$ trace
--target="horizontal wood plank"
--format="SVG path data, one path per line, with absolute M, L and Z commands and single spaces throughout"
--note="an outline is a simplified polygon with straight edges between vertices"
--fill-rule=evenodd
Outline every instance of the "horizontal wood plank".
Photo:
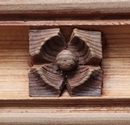
M 0 115 L 0 124 L 5 125 L 9 124 L 11 125 L 15 123 L 19 124 L 23 124 L 23 120 L 24 122 L 24 124 L 27 125 L 33 124 L 37 125 L 41 124 L 46 125 L 51 124 L 55 122 L 56 124 L 60 124 L 64 125 L 71 124 L 78 125 L 82 123 L 82 125 L 87 125 L 85 124 L 92 125 L 92 124 L 99 125 L 107 125 L 112 124 L 116 125 L 129 124 L 130 120 L 130 114 L 128 113 L 103 113 L 84 113 L 86 112 L 82 113 L 74 112 L 74 114 L 71 110 L 66 113 L 57 112 L 55 113 L 49 113 L 49 116 L 48 113 L 4 113 Z M 52 111 L 54 111 L 53 109 Z
M 0 4 L 0 13 L 6 13 L 10 14 L 15 13 L 31 13 L 36 14 L 41 13 L 45 15 L 46 14 L 49 12 L 51 14 L 55 14 L 55 15 L 60 13 L 61 14 L 78 14 L 76 15 L 83 14 L 95 14 L 95 13 L 99 14 L 118 13 L 129 13 L 130 9 L 129 8 L 129 1 L 127 0 L 124 1 L 120 0 L 113 0 L 109 1 L 97 0 L 96 1 L 92 0 L 87 1 L 85 0 L 80 1 L 76 0 L 70 1 L 72 0 L 60 0 L 62 1 L 54 0 L 47 0 L 49 1 L 41 0 L 36 0 L 38 1 L 32 0 L 26 0 L 28 1 L 22 0 L 23 1 L 18 0 L 17 2 L 14 2 L 14 0 L 9 0 L 11 1 L 1 1 Z
M 64 26 L 75 26 L 77 27 L 82 26 L 80 27 L 89 26 L 106 26 L 108 30 L 105 31 L 108 31 L 110 35 L 111 34 L 117 34 L 117 29 L 120 29 L 121 26 L 127 26 L 125 25 L 129 26 L 130 24 L 130 19 L 116 19 L 110 20 L 106 19 L 104 20 L 100 20 L 98 19 L 94 20 L 88 19 L 90 20 L 82 19 L 82 21 L 78 19 L 76 20 L 68 20 L 70 19 L 62 20 L 64 19 L 60 20 L 57 19 L 53 20 L 38 20 L 28 21 L 30 20 L 24 21 L 17 21 L 19 20 L 13 21 L 2 21 L 1 19 L 0 24 L 0 26 L 2 26 L 2 27 L 0 30 L 3 29 L 1 30 L 3 31 L 1 35 L 4 35 L 5 32 L 7 27 L 4 27 L 3 26 L 17 26 L 12 28 L 14 28 L 18 31 L 19 31 L 18 27 L 22 27 L 23 30 L 24 29 L 29 29 L 28 26 L 33 26 L 30 28 L 34 28 L 35 26 L 45 27 L 43 28 L 48 28 L 48 26 L 51 27 L 56 27 L 63 26 L 64 28 L 62 29 L 66 28 Z M 119 33 L 123 33 L 127 31 L 128 31 L 129 34 L 130 32 L 130 31 L 124 27 L 123 28 L 123 29 L 118 31 Z M 28 31 L 23 32 L 24 30 L 20 31 L 22 32 L 17 32 L 16 35 L 20 35 L 28 33 L 26 32 Z M 110 33 L 109 31 L 112 27 L 110 26 L 118 26 L 117 28 L 113 27 L 112 33 L 111 31 Z M 104 29 L 105 30 L 105 28 L 100 27 L 99 30 L 102 29 L 100 30 Z M 8 27 L 9 31 L 10 31 L 12 27 Z M 15 31 L 11 32 L 12 36 Z M 23 26 L 25 27 L 23 29 L 22 25 Z M 41 29 L 39 27 L 37 28 Z M 95 28 L 96 30 L 96 27 Z M 123 30 L 124 29 L 126 30 Z
M 59 102 L 53 100 L 66 100 L 64 99 L 73 100 L 77 100 L 76 104 L 77 102 L 78 104 L 79 97 L 71 97 L 69 96 L 67 91 L 66 90 L 62 97 L 58 98 L 54 97 L 29 97 L 28 88 L 28 73 L 30 68 L 28 62 L 29 64 L 30 59 L 28 39 L 28 34 L 27 34 L 29 29 L 24 27 L 0 27 L 0 29 L 3 35 L 0 41 L 0 81 L 1 85 L 0 90 L 0 98 L 1 100 L 5 99 L 10 100 L 39 100 L 41 99 L 45 101 L 50 100 L 54 103 L 58 103 Z M 130 29 L 129 31 L 130 26 L 100 26 L 96 27 L 92 26 L 88 27 L 88 26 L 83 27 L 79 27 L 82 29 L 92 28 L 96 30 L 102 31 L 107 39 L 107 47 L 104 52 L 104 57 L 102 61 L 102 67 L 104 71 L 103 76 L 103 85 L 102 96 L 100 97 L 80 97 L 80 99 L 83 99 L 86 104 L 89 99 L 91 103 L 91 100 L 95 100 L 96 98 L 98 104 L 100 102 L 99 100 L 106 99 L 128 99 L 130 98 L 129 85 L 130 69 L 129 71 L 130 64 L 129 54 L 130 55 L 129 43 L 130 37 L 129 39 Z M 64 36 L 69 36 L 72 30 L 72 28 L 66 27 L 62 27 L 61 30 L 64 31 Z M 16 36 L 14 38 L 14 36 L 16 32 Z M 74 103 L 72 102 L 74 101 L 70 102 L 68 103 Z M 26 37 L 26 40 L 23 38 Z M 63 103 L 67 103 L 69 102 L 65 102 Z M 120 37 L 120 39 L 117 38 Z M 11 30 L 11 35 L 10 33 Z M 22 30 L 22 35 L 21 33 Z M 121 46 L 124 45 L 126 46 Z

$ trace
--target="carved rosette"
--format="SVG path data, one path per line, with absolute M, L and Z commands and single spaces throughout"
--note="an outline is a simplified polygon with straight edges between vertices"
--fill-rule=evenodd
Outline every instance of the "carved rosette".
M 74 29 L 70 38 L 70 41 L 67 43 L 61 32 L 59 28 L 53 28 L 55 29 L 35 30 L 30 30 L 29 35 L 29 51 L 32 57 L 32 61 L 34 65 L 32 66 L 30 71 L 29 74 L 29 88 L 30 96 L 60 96 L 64 90 L 66 88 L 71 96 L 97 96 L 101 95 L 102 81 L 102 69 L 100 68 L 100 64 L 102 57 L 102 49 L 101 32 L 95 31 L 86 31 L 82 30 Z

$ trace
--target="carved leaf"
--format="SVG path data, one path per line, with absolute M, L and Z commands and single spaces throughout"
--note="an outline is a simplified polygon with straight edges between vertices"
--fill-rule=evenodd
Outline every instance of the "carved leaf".
M 66 85 L 68 91 L 71 96 L 91 96 L 89 95 L 97 96 L 101 95 L 102 81 L 102 71 L 99 65 L 102 58 L 102 51 L 101 32 L 93 31 L 86 31 L 82 30 L 74 29 L 69 42 L 67 43 L 66 44 L 65 40 L 62 35 L 59 28 L 53 28 L 55 29 L 37 30 L 30 30 L 29 38 L 29 51 L 34 61 L 35 65 L 37 61 L 44 62 L 49 62 L 52 64 L 48 64 L 33 66 L 29 74 L 29 88 L 30 96 L 60 96 Z M 61 76 L 61 72 L 62 70 L 62 74 Z
M 53 64 L 45 64 L 41 66 L 34 66 L 31 70 L 29 74 L 29 84 L 30 92 L 30 96 L 60 96 L 60 95 L 62 92 L 64 88 L 64 80 L 63 76 L 61 76 L 59 71 L 57 71 L 57 66 Z
M 64 49 L 66 45 L 64 41 L 64 39 L 61 33 L 59 28 L 55 28 L 53 29 L 37 30 L 30 30 L 29 35 L 29 51 L 31 55 L 34 59 L 35 60 L 39 60 L 45 62 L 43 61 L 50 62 L 54 62 L 56 57 L 58 53 Z
M 74 29 L 70 39 L 70 42 L 68 44 L 68 49 L 73 53 L 79 58 L 79 64 L 98 65 L 100 62 L 102 58 L 102 51 L 101 36 L 101 32 L 93 31 L 86 31 L 82 30 Z
M 101 95 L 102 78 L 102 71 L 100 67 L 90 66 L 79 66 L 77 70 L 75 72 L 71 72 L 68 74 L 67 81 L 67 87 L 68 91 L 71 96 L 88 96 L 93 95 L 97 96 Z

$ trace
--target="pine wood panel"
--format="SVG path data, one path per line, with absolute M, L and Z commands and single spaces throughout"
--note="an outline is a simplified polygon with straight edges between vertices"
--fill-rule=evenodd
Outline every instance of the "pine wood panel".
M 79 99 L 79 97 L 70 97 L 67 92 L 64 93 L 62 97 L 58 98 L 54 97 L 29 97 L 28 90 L 28 73 L 30 69 L 29 65 L 28 65 L 30 58 L 30 56 L 28 50 L 28 33 L 29 27 L 0 27 L 1 34 L 0 35 L 0 99 L 6 99 L 10 100 L 17 99 L 17 100 L 22 99 L 35 99 L 41 99 L 46 100 L 50 99 L 55 100 L 59 99 L 61 100 L 68 99 L 72 100 Z M 103 89 L 102 93 L 103 93 L 101 97 L 82 97 L 80 98 L 86 100 L 93 99 L 115 99 L 122 98 L 120 99 L 130 98 L 130 89 L 129 85 L 130 77 L 130 69 L 129 71 L 130 63 L 130 51 L 129 47 L 130 39 L 129 35 L 130 33 L 130 29 L 129 31 L 130 26 L 95 26 L 97 27 L 91 26 L 87 26 L 83 27 L 81 26 L 77 26 L 78 28 L 85 29 L 90 29 L 102 31 L 107 39 L 107 47 L 104 52 L 104 56 L 102 62 L 102 67 L 104 71 L 103 78 Z M 69 27 L 65 27 L 67 28 L 62 27 L 62 31 L 63 29 L 66 36 L 69 36 L 73 28 Z M 70 32 L 67 31 L 69 30 Z

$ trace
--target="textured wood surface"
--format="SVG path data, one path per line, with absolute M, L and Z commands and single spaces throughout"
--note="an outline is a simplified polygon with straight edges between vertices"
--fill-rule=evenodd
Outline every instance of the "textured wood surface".
M 129 5 L 129 0 L 113 0 L 109 1 L 99 0 L 87 0 L 89 1 L 83 0 L 82 1 L 76 0 L 55 0 L 47 0 L 49 1 L 41 0 L 36 0 L 38 1 L 32 0 L 21 0 L 23 1 L 17 0 L 11 0 L 9 1 L 0 1 L 0 13 L 13 13 L 17 14 L 18 13 L 22 13 L 26 14 L 27 13 L 31 13 L 35 14 L 41 13 L 45 15 L 46 14 L 49 12 L 49 15 L 54 14 L 62 14 L 62 16 L 64 16 L 63 14 L 74 14 L 72 15 L 78 14 L 76 15 L 83 14 L 94 14 L 98 15 L 104 13 L 110 14 L 111 13 L 128 13 L 130 12 Z
M 66 47 L 64 38 L 63 37 L 61 33 L 60 34 L 60 29 L 58 28 L 54 28 L 54 29 L 38 30 L 30 30 L 29 33 L 29 52 L 34 59 L 32 59 L 36 62 L 38 61 L 36 60 L 41 60 L 42 63 L 42 61 L 44 62 L 46 61 L 50 63 L 55 61 L 55 59 L 58 53 L 60 52 Z
M 60 70 L 65 71 L 67 71 L 76 70 L 78 63 L 78 57 L 77 59 L 76 55 L 75 55 L 69 50 L 67 49 L 62 51 L 57 55 L 56 60 L 57 61 L 55 61 Z
M 79 26 L 110 26 L 108 25 L 113 26 L 119 26 L 130 25 L 130 19 L 115 19 L 109 20 L 111 19 L 99 20 L 100 19 L 94 20 L 91 19 L 87 20 L 83 19 L 82 21 L 78 19 L 76 20 L 68 20 L 70 19 L 62 20 L 64 19 L 60 20 L 61 19 L 57 20 L 59 19 L 55 20 L 39 20 L 35 21 L 37 20 L 31 21 L 30 20 L 24 21 L 8 21 L 10 20 L 4 21 L 0 21 L 0 26 L 31 26 L 31 27 L 35 26 L 33 27 L 38 26 L 42 26 L 47 28 L 49 26 L 55 28 L 53 27 L 66 26 L 76 26 L 74 27 Z
M 100 67 L 98 66 L 94 66 L 82 65 L 84 66 L 79 66 L 76 71 L 75 71 L 68 73 L 67 82 L 67 90 L 68 90 L 70 95 L 73 96 L 101 96 L 102 84 L 102 71 Z
M 60 107 L 56 106 L 50 107 L 51 106 L 46 106 L 40 105 L 42 106 L 36 107 L 37 106 L 31 107 L 26 106 L 22 107 L 23 106 L 17 107 L 1 107 L 0 110 L 0 124 L 3 125 L 20 125 L 24 123 L 26 125 L 34 124 L 37 125 L 46 125 L 56 123 L 54 124 L 61 125 L 69 125 L 67 124 L 76 125 L 80 125 L 78 124 L 87 125 L 93 125 L 91 124 L 98 125 L 111 125 L 123 125 L 121 124 L 129 125 L 130 119 L 130 115 L 129 110 L 130 112 L 130 108 L 127 104 L 127 106 L 117 106 L 113 105 L 107 106 L 100 105 L 95 106 L 89 105 L 90 106 L 84 105 L 78 105 L 75 107 L 68 105 L 65 106 L 61 105 Z
M 28 125 L 32 124 L 39 125 L 44 125 L 53 124 L 54 122 L 58 125 L 74 125 L 78 125 L 82 123 L 82 125 L 93 125 L 91 124 L 98 125 L 117 125 L 123 125 L 121 124 L 129 125 L 130 119 L 129 121 L 130 115 L 129 113 L 76 113 L 69 113 L 69 116 L 68 113 L 63 113 L 57 112 L 59 113 L 49 113 L 49 116 L 48 113 L 5 113 L 0 115 L 0 124 L 3 125 L 22 125 L 24 122 L 24 125 Z
M 102 31 L 105 35 L 107 39 L 107 47 L 104 53 L 103 57 L 102 67 L 104 71 L 104 78 L 103 93 L 102 97 L 79 97 L 81 98 L 73 97 L 69 97 L 66 92 L 62 97 L 58 98 L 57 97 L 49 98 L 42 97 L 38 98 L 28 96 L 28 76 L 29 68 L 28 64 L 30 57 L 28 52 L 29 48 L 28 33 L 29 27 L 0 27 L 1 34 L 0 35 L 0 101 L 0 124 L 5 125 L 9 125 L 13 124 L 16 125 L 23 124 L 23 120 L 25 125 L 36 124 L 34 125 L 45 124 L 51 124 L 53 123 L 66 125 L 69 124 L 76 124 L 78 125 L 82 123 L 90 125 L 94 124 L 101 125 L 108 124 L 119 125 L 126 124 L 126 125 L 130 123 L 130 106 L 129 108 L 130 100 L 130 89 L 129 85 L 130 77 L 130 69 L 129 71 L 130 63 L 130 35 L 130 26 L 102 26 L 84 27 L 83 25 L 82 29 L 89 29 L 89 28 Z M 69 36 L 68 28 L 61 29 L 66 31 L 66 36 Z
M 66 37 L 63 36 L 64 32 L 62 33 L 60 28 L 54 28 L 50 29 L 45 29 L 39 30 L 41 29 L 30 30 L 29 33 L 29 52 L 32 57 L 32 61 L 34 65 L 38 65 L 37 63 L 39 60 L 42 64 L 41 68 L 40 65 L 38 68 L 34 66 L 29 73 L 29 92 L 30 96 L 60 96 L 66 88 L 66 85 L 68 91 L 71 96 L 99 96 L 101 95 L 102 85 L 102 71 L 100 67 L 96 67 L 101 65 L 100 64 L 102 57 L 102 40 L 101 32 L 93 31 L 80 30 L 75 28 L 72 32 L 68 42 Z M 49 63 L 54 63 L 45 65 L 46 61 Z
M 81 124 L 81 122 L 84 124 L 98 124 L 119 125 L 126 124 L 126 125 L 130 123 L 130 117 L 129 110 L 130 112 L 129 101 L 130 90 L 129 83 L 130 79 L 129 78 L 130 53 L 129 49 L 130 45 L 129 41 L 130 27 L 127 25 L 130 25 L 130 20 L 103 20 L 99 21 L 95 20 L 87 21 L 62 21 L 62 25 L 59 21 L 28 21 L 24 20 L 24 21 L 0 21 L 0 32 L 1 30 L 0 39 L 0 94 L 0 106 L 0 124 L 4 125 L 19 124 L 28 124 L 50 124 L 55 122 L 57 124 Z M 27 50 L 28 48 L 28 36 L 26 35 L 28 32 L 28 27 L 7 27 L 3 28 L 3 26 L 46 26 L 50 26 L 54 25 L 57 26 L 59 25 L 64 26 L 64 24 L 67 26 L 72 26 L 72 24 L 76 25 L 82 28 L 87 28 L 83 25 L 96 25 L 93 27 L 88 27 L 96 30 L 100 30 L 104 32 L 107 38 L 107 47 L 105 51 L 105 57 L 103 60 L 102 65 L 104 69 L 104 81 L 103 96 L 100 98 L 95 97 L 93 98 L 81 98 L 83 99 L 74 98 L 68 99 L 68 95 L 64 94 L 64 97 L 58 98 L 47 98 L 45 99 L 41 98 L 35 99 L 37 98 L 30 99 L 28 96 L 28 89 L 27 82 L 28 84 L 27 74 L 29 66 L 26 63 L 30 57 Z M 120 18 L 126 17 L 129 18 L 128 14 L 130 13 L 129 0 L 114 0 L 108 1 L 100 0 L 80 1 L 75 0 L 71 1 L 69 0 L 65 0 L 66 5 L 60 4 L 56 5 L 58 0 L 54 0 L 53 5 L 49 5 L 45 6 L 43 2 L 41 5 L 41 0 L 22 0 L 18 0 L 14 2 L 16 0 L 11 0 L 9 1 L 5 0 L 0 2 L 0 11 L 2 20 L 3 20 L 3 13 L 5 13 L 5 18 L 9 17 L 8 13 L 19 14 L 16 16 L 20 16 L 20 13 L 28 13 L 29 15 L 32 13 L 41 13 L 45 16 L 44 12 L 48 12 L 55 14 L 59 11 L 61 12 L 61 16 L 65 16 L 70 14 L 71 18 L 73 13 L 80 15 L 85 14 L 85 18 L 87 14 L 92 14 L 98 15 L 98 19 L 103 17 L 99 13 L 114 13 L 113 17 L 115 18 L 115 14 L 124 14 Z M 61 104 L 59 108 L 53 104 L 57 101 L 62 104 L 69 103 L 74 105 L 79 103 L 81 105 L 74 107 L 68 106 L 64 107 Z M 43 103 L 48 105 L 49 102 L 54 107 L 40 107 Z M 44 8 L 52 8 L 48 11 L 45 11 Z M 106 104 L 106 106 L 100 105 L 96 105 L 101 103 Z M 51 4 L 52 0 L 48 1 L 43 1 Z M 20 106 L 26 102 L 25 107 Z M 121 105 L 122 103 L 127 105 L 123 106 Z M 117 105 L 109 105 L 111 104 L 119 104 Z M 112 15 L 107 17 L 111 18 Z M 52 6 L 56 4 L 54 8 Z M 96 106 L 92 106 L 93 103 Z M 83 2 L 82 6 L 80 3 Z M 34 107 L 31 106 L 33 103 Z M 78 4 L 73 4 L 73 2 Z M 68 11 L 68 6 L 70 6 Z M 11 19 L 13 18 L 11 14 Z M 86 104 L 82 106 L 81 104 Z M 102 25 L 106 25 L 105 27 Z M 51 12 L 50 11 L 53 8 Z
M 128 103 L 127 98 L 129 101 L 130 95 L 129 78 L 130 72 L 129 74 L 130 61 L 129 57 L 130 57 L 129 41 L 130 37 L 129 36 L 130 32 L 129 27 L 130 29 L 130 26 L 95 26 L 97 27 L 91 26 L 86 26 L 81 27 L 77 26 L 80 28 L 85 29 L 90 29 L 98 30 L 103 32 L 107 39 L 107 47 L 104 52 L 102 64 L 102 67 L 104 71 L 103 77 L 103 89 L 102 93 L 103 93 L 101 97 L 79 97 L 81 98 L 76 97 L 72 97 L 70 98 L 66 92 L 64 93 L 62 97 L 58 98 L 54 97 L 53 98 L 41 97 L 29 97 L 28 80 L 28 73 L 30 69 L 28 65 L 29 59 L 30 61 L 30 56 L 28 51 L 29 49 L 28 32 L 29 28 L 27 27 L 0 27 L 1 34 L 0 35 L 0 90 L 0 99 L 3 100 L 23 100 L 23 102 L 28 99 L 32 102 L 36 100 L 39 105 L 40 101 L 37 101 L 43 99 L 46 104 L 51 100 L 51 104 L 59 103 L 63 103 L 62 100 L 70 100 L 68 101 L 64 101 L 64 103 L 77 104 L 94 103 L 93 100 L 96 100 L 95 104 L 98 103 L 124 103 L 122 102 Z M 68 28 L 71 32 L 72 31 L 70 27 L 62 28 L 65 32 L 66 36 L 69 36 Z M 83 101 L 79 101 L 77 100 L 82 100 Z M 72 101 L 76 101 L 75 103 Z M 104 99 L 105 101 L 102 100 Z
M 35 68 L 36 67 L 32 67 L 29 73 L 29 92 L 30 96 L 58 96 L 56 97 L 60 96 L 63 90 L 65 85 L 64 81 L 64 77 L 60 75 L 61 73 L 61 72 L 56 70 L 58 67 L 54 64 L 45 64 L 43 65 L 38 66 Z
M 78 57 L 78 63 L 82 65 L 84 64 L 87 65 L 99 65 L 100 62 L 102 58 L 102 42 L 101 38 L 102 40 L 101 32 L 88 31 L 82 30 L 74 29 L 70 38 L 70 40 L 68 44 L 68 49 Z

